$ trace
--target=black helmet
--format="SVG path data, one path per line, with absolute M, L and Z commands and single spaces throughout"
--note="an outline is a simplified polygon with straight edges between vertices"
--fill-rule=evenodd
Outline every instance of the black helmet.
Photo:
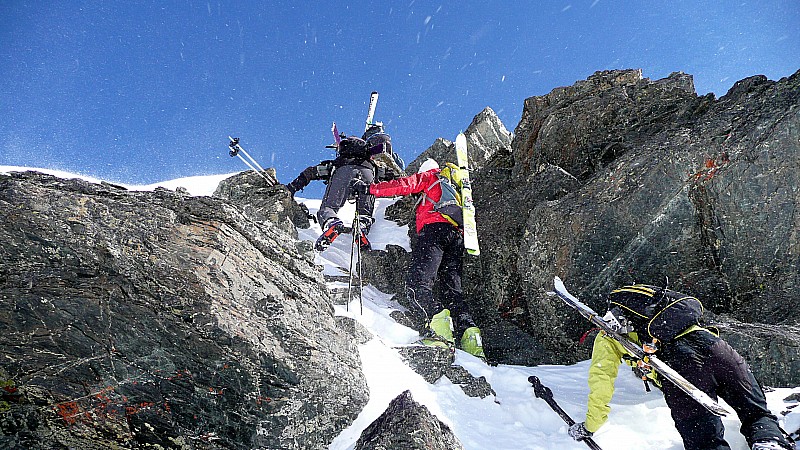
M 384 128 L 382 122 L 377 122 L 369 124 L 362 137 L 362 139 L 367 140 L 372 136 L 380 133 L 384 133 Z
M 662 289 L 655 286 L 637 284 L 622 287 L 614 290 L 608 295 L 609 311 L 617 307 L 620 314 L 624 315 L 628 320 L 633 322 L 642 321 L 649 321 L 653 316 L 656 303 L 660 300 L 662 293 Z
M 385 133 L 383 125 L 380 121 L 375 123 L 371 124 L 365 132 L 362 138 L 366 141 L 370 148 L 371 155 L 376 155 L 382 153 L 393 154 L 390 134 Z

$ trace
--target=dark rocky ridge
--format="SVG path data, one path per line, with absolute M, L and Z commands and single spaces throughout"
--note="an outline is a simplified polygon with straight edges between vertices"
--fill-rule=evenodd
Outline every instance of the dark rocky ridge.
M 678 73 L 655 82 L 641 77 L 640 70 L 598 72 L 586 80 L 527 101 L 522 119 L 515 132 L 511 156 L 499 155 L 476 173 L 475 194 L 483 255 L 468 266 L 469 299 L 483 312 L 497 311 L 484 317 L 489 328 L 501 314 L 535 336 L 545 351 L 528 353 L 529 362 L 567 363 L 588 357 L 590 345 L 577 346 L 577 339 L 589 325 L 546 295 L 555 274 L 563 277 L 571 291 L 597 309 L 604 309 L 604 295 L 614 286 L 635 282 L 665 285 L 698 296 L 723 325 L 723 334 L 745 355 L 765 384 L 797 386 L 800 382 L 800 341 L 797 327 L 800 316 L 800 239 L 798 228 L 800 137 L 800 73 L 774 83 L 761 76 L 740 81 L 719 101 L 712 95 L 696 96 L 690 76 Z M 742 322 L 769 324 L 754 336 Z M 526 350 L 513 348 L 515 355 Z
M 292 201 L 283 187 L 261 189 L 261 198 L 273 199 L 269 211 L 278 212 L 275 222 L 255 219 L 230 203 L 207 197 L 188 197 L 171 191 L 131 192 L 112 186 L 29 173 L 0 176 L 0 213 L 4 218 L 0 232 L 0 311 L 3 381 L 13 381 L 23 395 L 0 416 L 0 448 L 135 448 L 158 445 L 164 448 L 242 448 L 300 449 L 325 448 L 357 415 L 369 397 L 352 335 L 334 319 L 332 305 L 320 272 L 296 247 L 296 241 L 277 224 L 289 222 Z

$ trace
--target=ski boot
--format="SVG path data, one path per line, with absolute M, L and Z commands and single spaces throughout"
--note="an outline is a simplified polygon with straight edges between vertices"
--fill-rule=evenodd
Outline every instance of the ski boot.
M 433 317 L 423 333 L 421 341 L 424 345 L 432 346 L 445 347 L 449 348 L 454 351 L 455 345 L 453 334 L 453 322 L 448 309 L 445 309 L 433 316 Z
M 461 349 L 470 354 L 485 360 L 485 355 L 483 350 L 481 333 L 479 327 L 470 327 L 465 330 L 461 339 Z
M 315 245 L 315 249 L 321 252 L 327 249 L 331 244 L 340 234 L 344 232 L 344 226 L 341 220 L 337 219 L 331 219 L 326 223 L 327 227 L 317 240 Z
M 371 250 L 371 244 L 367 237 L 374 219 L 371 217 L 360 216 L 358 223 L 358 226 L 360 231 L 359 242 L 360 247 L 362 251 L 367 250 Z
M 368 239 L 365 233 L 362 231 L 359 235 L 359 244 L 362 251 L 367 251 L 371 250 L 371 244 Z

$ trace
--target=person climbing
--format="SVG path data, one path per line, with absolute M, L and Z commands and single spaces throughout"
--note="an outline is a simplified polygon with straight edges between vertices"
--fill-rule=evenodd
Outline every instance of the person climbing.
M 702 306 L 696 298 L 664 288 L 647 285 L 632 285 L 613 290 L 608 297 L 608 311 L 604 320 L 636 342 L 648 342 L 652 339 L 658 339 L 657 356 L 713 399 L 720 397 L 735 410 L 742 424 L 740 430 L 753 450 L 795 450 L 779 426 L 776 418 L 768 409 L 764 394 L 744 359 L 712 329 L 702 326 Z M 624 359 L 630 360 L 630 356 L 617 341 L 602 332 L 594 340 L 588 381 L 590 389 L 587 414 L 584 422 L 577 422 L 567 431 L 576 441 L 592 436 L 606 421 L 610 411 L 609 402 L 612 397 L 620 363 Z M 673 420 L 687 450 L 730 450 L 724 438 L 724 429 L 721 419 L 707 410 L 669 381 L 665 380 L 659 383 Z
M 417 308 L 416 314 L 420 316 L 422 342 L 428 345 L 455 347 L 454 335 L 461 336 L 460 345 L 463 350 L 478 357 L 485 358 L 480 329 L 476 324 L 463 297 L 462 288 L 463 223 L 459 223 L 460 205 L 445 213 L 444 198 L 452 195 L 452 186 L 460 184 L 459 169 L 453 164 L 448 164 L 441 171 L 437 162 L 429 158 L 420 167 L 416 174 L 388 181 L 371 184 L 356 182 L 353 189 L 357 192 L 382 197 L 408 196 L 414 194 L 422 194 L 415 211 L 417 238 L 412 250 L 411 260 L 406 279 L 406 287 L 408 298 Z M 434 297 L 434 282 L 438 279 L 443 302 Z
M 392 180 L 401 174 L 397 168 L 375 160 L 378 155 L 384 154 L 395 155 L 391 146 L 391 137 L 385 132 L 381 123 L 375 123 L 370 126 L 361 138 L 355 136 L 343 137 L 336 147 L 338 156 L 332 160 L 325 160 L 314 166 L 307 167 L 292 181 L 285 186 L 292 195 L 303 189 L 313 180 L 323 180 L 327 185 L 317 216 L 318 221 L 323 231 L 315 245 L 316 250 L 323 251 L 328 248 L 341 233 L 345 232 L 345 226 L 338 216 L 338 212 L 348 199 L 355 199 L 359 218 L 359 224 L 353 224 L 354 229 L 357 225 L 360 230 L 360 246 L 364 249 L 371 249 L 367 236 L 373 223 L 374 196 L 368 194 L 355 196 L 351 189 L 353 181 L 357 179 L 369 184 L 376 180 Z M 396 155 L 393 160 L 403 162 Z

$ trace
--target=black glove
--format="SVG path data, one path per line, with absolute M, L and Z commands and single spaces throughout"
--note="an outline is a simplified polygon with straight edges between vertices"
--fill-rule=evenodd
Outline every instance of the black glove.
M 370 184 L 367 183 L 360 179 L 354 179 L 352 183 L 351 188 L 352 192 L 357 195 L 368 195 L 370 190 Z
M 584 425 L 584 422 L 575 423 L 569 427 L 568 432 L 569 436 L 573 438 L 574 440 L 579 441 L 592 437 L 593 433 L 587 430 Z
M 292 196 L 296 193 L 297 189 L 294 185 L 293 183 L 290 183 L 286 184 L 286 187 Z

